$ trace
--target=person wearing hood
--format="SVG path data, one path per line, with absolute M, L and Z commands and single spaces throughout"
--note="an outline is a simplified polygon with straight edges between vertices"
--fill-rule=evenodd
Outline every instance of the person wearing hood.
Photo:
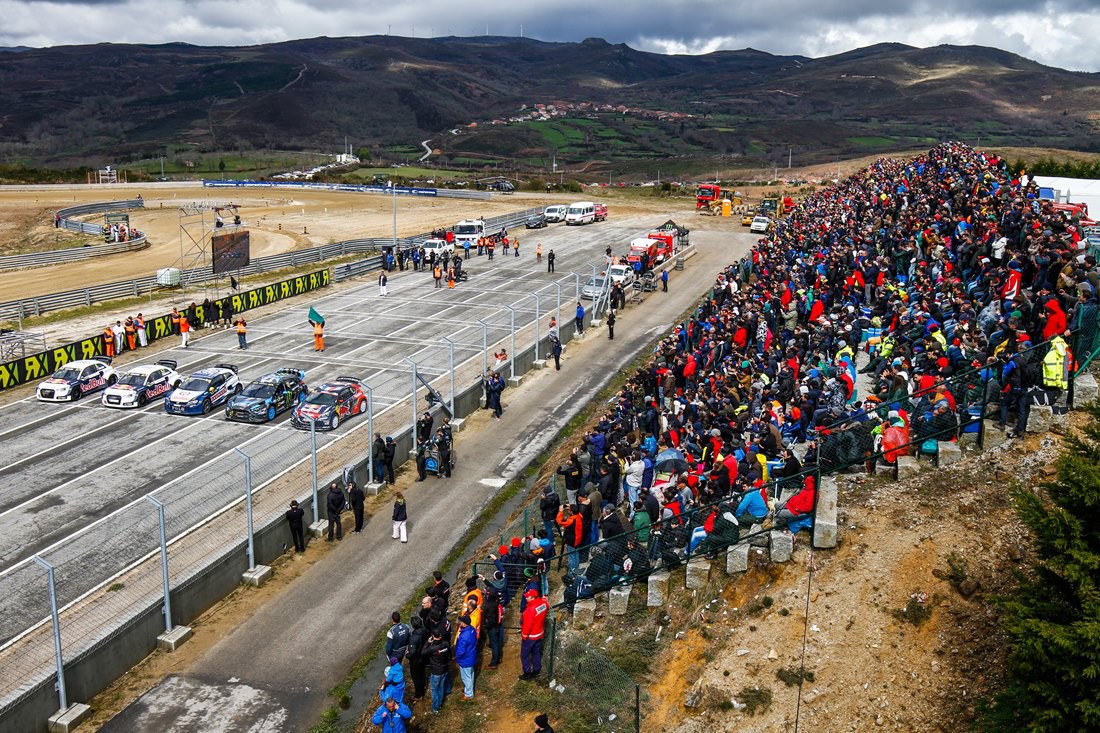
M 390 657 L 388 666 L 385 671 L 383 680 L 379 690 L 380 698 L 384 702 L 388 699 L 396 700 L 399 703 L 403 703 L 406 685 L 403 666 L 397 657 Z
M 556 517 L 561 504 L 560 498 L 550 482 L 544 487 L 540 502 L 540 512 L 546 533 L 551 542 L 551 555 L 554 553 L 553 546 L 556 535 L 555 522 Z
M 1043 306 L 1045 316 L 1042 329 L 1042 341 L 1048 341 L 1064 333 L 1067 328 L 1067 323 L 1066 316 L 1062 308 L 1057 299 L 1052 298 L 1046 302 Z
M 423 648 L 428 639 L 429 635 L 420 616 L 414 613 L 410 618 L 411 632 L 407 654 L 410 664 L 410 672 L 414 689 L 413 703 L 423 698 L 427 690 L 427 661 L 422 655 Z
M 496 570 L 491 578 L 484 578 L 485 586 L 483 602 L 481 627 L 488 641 L 491 656 L 487 669 L 495 669 L 501 664 L 504 639 L 504 632 L 503 619 L 505 608 L 508 602 L 508 589 L 505 574 Z

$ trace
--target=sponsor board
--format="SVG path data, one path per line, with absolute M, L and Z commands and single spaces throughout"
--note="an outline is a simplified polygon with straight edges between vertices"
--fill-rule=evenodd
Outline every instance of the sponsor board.
M 104 335 L 98 334 L 69 344 L 0 364 L 0 390 L 48 378 L 59 368 L 68 362 L 105 355 Z M 280 282 L 229 296 L 213 302 L 215 319 L 218 314 L 217 303 L 230 305 L 233 314 L 306 293 L 330 285 L 331 274 L 328 268 L 294 277 Z M 172 335 L 171 320 L 169 313 L 146 321 L 147 339 L 152 341 Z M 205 320 L 204 305 L 196 305 L 195 316 L 200 323 Z

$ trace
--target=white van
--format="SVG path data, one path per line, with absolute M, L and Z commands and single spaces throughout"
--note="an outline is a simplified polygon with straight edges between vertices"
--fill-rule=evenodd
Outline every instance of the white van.
M 566 205 L 552 205 L 545 208 L 544 213 L 547 223 L 559 223 L 565 220 L 569 207 Z
M 592 202 L 576 202 L 569 206 L 565 219 L 566 225 L 581 225 L 591 223 L 595 221 L 595 204 Z
M 466 241 L 470 242 L 472 247 L 476 247 L 478 239 L 485 235 L 485 224 L 483 220 L 478 219 L 476 220 L 463 220 L 458 222 L 453 229 L 455 246 L 461 248 Z

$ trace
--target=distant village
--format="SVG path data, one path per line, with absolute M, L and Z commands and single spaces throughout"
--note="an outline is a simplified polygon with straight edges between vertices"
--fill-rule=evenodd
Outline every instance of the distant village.
M 555 103 L 547 104 L 537 103 L 530 107 L 523 105 L 517 114 L 506 118 L 497 118 L 480 122 L 470 122 L 462 128 L 453 128 L 450 133 L 457 135 L 463 129 L 475 129 L 481 126 L 496 126 L 535 121 L 547 121 L 555 118 L 576 117 L 581 116 L 595 119 L 598 114 L 608 114 L 615 113 L 664 121 L 673 121 L 691 119 L 694 115 L 687 113 L 644 109 L 622 105 L 602 104 L 587 102 L 577 103 Z

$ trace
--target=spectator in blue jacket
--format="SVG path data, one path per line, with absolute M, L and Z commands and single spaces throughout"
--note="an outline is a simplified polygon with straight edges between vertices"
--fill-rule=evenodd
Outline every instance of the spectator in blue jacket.
M 582 304 L 578 301 L 577 305 L 575 319 L 575 326 L 577 334 L 582 334 L 584 329 L 584 324 L 585 310 Z
M 474 697 L 475 668 L 477 659 L 477 635 L 471 624 L 470 616 L 463 615 L 458 618 L 459 628 L 455 643 L 455 662 L 458 667 L 463 685 L 462 701 L 471 701 Z
M 388 698 L 375 712 L 372 718 L 372 724 L 380 726 L 383 733 L 406 733 L 407 729 L 406 722 L 412 718 L 412 711 L 407 705 L 392 698 Z
M 748 527 L 760 523 L 767 517 L 768 509 L 761 490 L 753 488 L 746 493 L 738 505 L 735 514 L 741 527 Z
M 395 657 L 389 658 L 389 665 L 386 669 L 383 681 L 380 690 L 380 696 L 383 702 L 389 699 L 395 700 L 399 703 L 403 703 L 406 685 L 403 666 L 399 660 Z

